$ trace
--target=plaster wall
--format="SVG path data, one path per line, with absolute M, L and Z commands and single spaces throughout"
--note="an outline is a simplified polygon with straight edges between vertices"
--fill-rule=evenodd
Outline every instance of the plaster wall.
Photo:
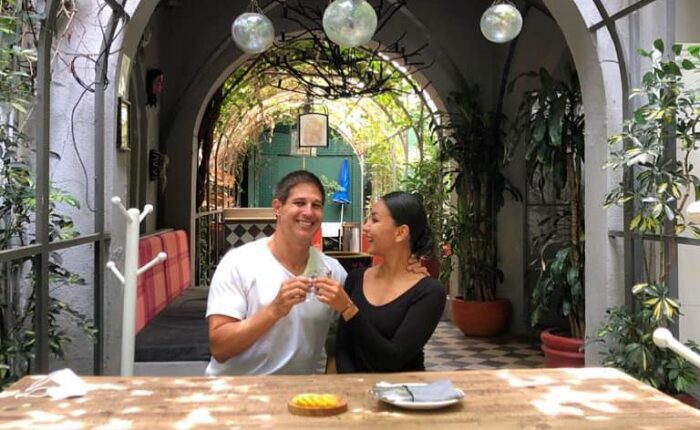
M 61 16 L 58 21 L 59 30 L 54 39 L 54 55 L 52 64 L 50 122 L 50 148 L 57 156 L 52 159 L 50 166 L 50 185 L 63 189 L 80 202 L 80 209 L 72 209 L 60 204 L 56 205 L 59 213 L 71 216 L 80 235 L 88 235 L 95 231 L 94 217 L 96 209 L 94 195 L 95 188 L 94 149 L 94 99 L 91 85 L 95 79 L 94 63 L 87 56 L 75 58 L 74 53 L 93 54 L 100 52 L 102 39 L 99 33 L 99 24 L 88 27 L 78 25 L 93 21 L 98 16 L 106 20 L 106 14 L 100 15 L 95 2 L 77 1 L 74 17 Z M 51 296 L 67 303 L 75 310 L 92 318 L 94 294 L 93 274 L 95 269 L 93 263 L 94 251 L 92 245 L 83 245 L 58 252 L 64 266 L 85 279 L 86 285 L 63 285 L 52 281 L 49 287 Z M 64 359 L 50 358 L 50 370 L 68 366 L 80 373 L 91 373 L 93 344 L 89 338 L 69 320 L 64 318 L 60 322 L 63 330 L 73 341 L 66 345 Z M 119 170 L 123 160 L 114 158 L 112 166 Z M 75 76 L 71 73 L 70 66 L 73 61 Z M 87 89 L 79 83 L 78 78 L 83 82 Z M 70 24 L 68 30 L 62 31 Z

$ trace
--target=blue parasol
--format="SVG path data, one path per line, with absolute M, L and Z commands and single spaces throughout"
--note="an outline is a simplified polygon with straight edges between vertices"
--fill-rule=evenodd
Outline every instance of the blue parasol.
M 339 180 L 339 190 L 335 192 L 332 198 L 332 201 L 341 205 L 340 212 L 339 246 L 342 250 L 343 222 L 344 205 L 352 203 L 349 196 L 350 179 L 349 164 L 348 159 L 344 159 L 341 168 Z
M 348 159 L 344 159 L 342 164 L 340 173 L 339 182 L 339 190 L 335 192 L 332 198 L 333 202 L 343 205 L 352 203 L 349 197 L 350 178 L 349 165 Z

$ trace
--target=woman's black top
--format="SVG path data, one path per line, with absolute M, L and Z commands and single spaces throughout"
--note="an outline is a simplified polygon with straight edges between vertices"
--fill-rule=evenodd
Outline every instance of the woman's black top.
M 358 313 L 349 321 L 340 320 L 336 339 L 336 366 L 339 373 L 366 372 L 396 372 L 425 370 L 423 348 L 433 333 L 443 313 L 446 299 L 445 289 L 437 279 L 425 277 L 390 303 L 375 307 L 367 301 L 363 291 L 363 281 L 366 268 L 350 271 L 345 283 L 345 291 L 359 309 Z

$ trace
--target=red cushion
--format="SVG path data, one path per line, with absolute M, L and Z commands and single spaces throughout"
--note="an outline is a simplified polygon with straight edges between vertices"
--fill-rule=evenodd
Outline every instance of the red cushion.
M 163 264 L 158 264 L 153 267 L 138 277 L 137 282 L 137 290 L 136 333 L 150 322 L 159 312 L 163 310 L 168 303 L 165 272 Z M 156 257 L 163 249 L 161 239 L 156 236 L 139 240 L 139 267 L 141 267 Z
M 186 233 L 182 230 L 178 230 L 160 235 L 163 245 L 164 250 L 168 255 L 165 265 L 165 273 L 168 295 L 168 301 L 172 301 L 186 288 L 190 286 L 191 282 L 190 259 L 188 241 Z

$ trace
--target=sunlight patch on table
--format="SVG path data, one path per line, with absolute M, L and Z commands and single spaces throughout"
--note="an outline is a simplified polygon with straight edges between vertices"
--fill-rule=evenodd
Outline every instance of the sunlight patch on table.
M 13 397 L 19 393 L 19 390 L 6 390 L 8 391 L 0 392 L 0 399 L 8 397 Z
M 223 379 L 216 379 L 209 381 L 210 390 L 215 392 L 222 391 L 230 390 L 234 388 L 227 380 Z
M 251 395 L 253 396 L 249 396 L 248 399 L 265 403 L 270 403 L 270 396 L 266 395 Z
M 602 419 L 595 412 L 607 414 L 615 414 L 620 412 L 619 408 L 612 403 L 622 400 L 633 400 L 636 396 L 621 390 L 618 386 L 612 385 L 604 385 L 594 392 L 588 391 L 576 390 L 569 386 L 559 386 L 553 387 L 539 398 L 531 401 L 531 404 L 536 407 L 539 411 L 548 416 L 566 415 L 585 416 L 590 419 Z M 590 411 L 594 411 L 592 415 Z
M 177 397 L 174 401 L 178 403 L 197 403 L 208 402 L 208 403 L 220 401 L 221 397 L 219 395 L 202 392 L 197 392 L 189 395 Z
M 109 383 L 99 383 L 97 384 L 89 383 L 88 386 L 89 391 L 100 390 L 105 390 L 124 391 L 128 389 L 130 388 L 121 385 Z
M 108 423 L 98 426 L 93 429 L 97 430 L 128 430 L 133 428 L 131 421 L 117 418 L 111 418 Z
M 29 411 L 28 414 L 30 418 L 36 422 L 44 423 L 62 421 L 60 420 L 66 419 L 64 415 L 49 413 L 42 411 Z
M 555 381 L 552 377 L 546 376 L 530 376 L 524 377 L 517 373 L 512 372 L 506 369 L 497 372 L 498 377 L 507 381 L 511 387 L 518 387 L 516 388 L 539 386 L 548 385 L 554 383 Z
M 131 414 L 138 413 L 142 411 L 142 409 L 143 408 L 134 406 L 135 407 L 129 407 L 122 410 L 122 414 Z
M 185 419 L 178 421 L 174 424 L 174 427 L 179 430 L 187 430 L 191 429 L 196 428 L 200 425 L 207 424 L 213 424 L 217 422 L 211 415 L 208 409 L 204 408 L 199 408 L 189 413 Z

